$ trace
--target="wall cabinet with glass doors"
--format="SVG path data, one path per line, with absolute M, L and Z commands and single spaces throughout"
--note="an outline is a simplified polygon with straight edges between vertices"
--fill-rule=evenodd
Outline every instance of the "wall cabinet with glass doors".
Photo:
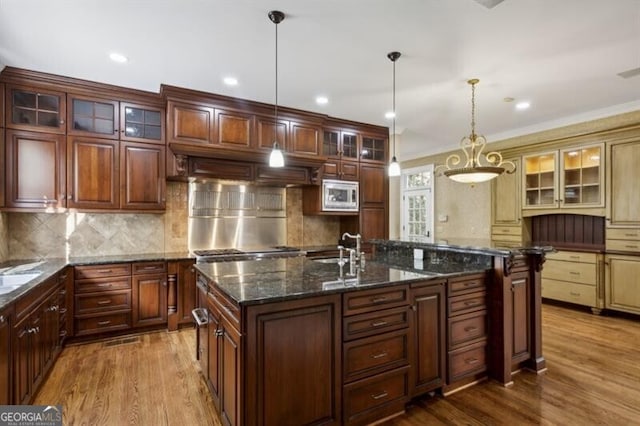
M 586 208 L 591 207 L 604 207 L 603 152 L 603 143 L 590 146 L 571 148 L 523 157 L 523 182 L 524 186 L 523 197 L 523 209 Z

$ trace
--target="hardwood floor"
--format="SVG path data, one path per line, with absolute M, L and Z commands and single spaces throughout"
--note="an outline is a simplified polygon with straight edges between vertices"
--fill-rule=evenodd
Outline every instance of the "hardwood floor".
M 548 372 L 538 375 L 524 370 L 514 377 L 514 385 L 508 389 L 491 380 L 445 397 L 436 396 L 416 400 L 405 414 L 384 423 L 395 426 L 424 425 L 524 425 L 533 424 L 556 425 L 640 425 L 640 321 L 602 316 L 551 305 L 543 305 L 543 352 L 547 362 Z M 219 425 L 208 391 L 192 354 L 196 336 L 192 329 L 173 333 L 159 332 L 137 336 L 137 341 L 109 346 L 103 342 L 66 347 L 34 404 L 63 404 L 64 425 Z

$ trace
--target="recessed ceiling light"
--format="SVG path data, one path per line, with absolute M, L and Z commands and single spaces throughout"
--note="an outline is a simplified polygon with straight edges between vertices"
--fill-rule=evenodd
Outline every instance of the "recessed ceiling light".
M 119 63 L 124 63 L 128 61 L 128 58 L 125 56 L 119 53 L 114 52 L 109 54 L 109 56 L 112 61 Z
M 521 110 L 525 110 L 529 108 L 530 107 L 530 103 L 526 101 L 521 101 L 523 102 L 518 102 L 515 106 L 516 109 Z
M 316 99 L 316 103 L 320 105 L 324 105 L 328 103 L 329 100 L 328 99 L 326 96 L 317 96 Z
M 396 117 L 396 115 L 394 111 L 389 111 L 385 113 L 385 118 L 390 119 L 391 119 L 395 117 Z
M 515 99 L 512 97 L 506 97 L 502 100 L 505 102 L 510 103 L 508 102 L 513 102 Z
M 229 86 L 234 86 L 238 84 L 238 82 L 237 78 L 229 76 L 230 77 L 225 77 L 223 80 L 224 83 Z

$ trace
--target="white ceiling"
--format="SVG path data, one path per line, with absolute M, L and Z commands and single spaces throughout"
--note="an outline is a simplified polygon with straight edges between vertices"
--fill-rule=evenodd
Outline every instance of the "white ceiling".
M 470 129 L 470 88 L 465 82 L 470 78 L 480 78 L 476 91 L 476 130 L 491 140 L 640 108 L 640 76 L 624 79 L 616 74 L 640 67 L 640 0 L 506 0 L 491 9 L 471 0 L 0 0 L 0 68 L 7 65 L 157 92 L 161 83 L 270 103 L 274 102 L 275 26 L 267 17 L 268 10 L 282 10 L 287 17 L 279 26 L 279 105 L 324 113 L 336 117 L 391 127 L 384 114 L 391 109 L 392 65 L 386 54 L 396 49 L 403 55 L 396 63 L 398 155 L 403 160 L 454 148 Z M 130 58 L 126 64 L 113 63 L 107 56 L 115 50 Z M 522 99 L 532 102 L 529 111 L 515 111 L 514 104 Z M 235 75 L 240 83 L 233 88 L 223 84 L 222 77 Z M 328 105 L 316 106 L 315 97 L 321 94 L 329 98 Z M 505 103 L 504 97 L 513 97 L 515 102 Z

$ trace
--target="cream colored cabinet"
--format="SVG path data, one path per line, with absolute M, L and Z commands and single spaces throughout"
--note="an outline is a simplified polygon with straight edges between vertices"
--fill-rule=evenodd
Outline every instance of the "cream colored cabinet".
M 606 299 L 606 308 L 621 311 L 637 314 L 640 314 L 640 256 L 632 256 L 608 254 L 606 257 L 605 279 Z
M 570 148 L 533 155 L 523 157 L 523 209 L 548 209 L 599 208 L 604 207 L 604 198 L 603 143 L 589 146 Z
M 609 145 L 607 165 L 608 185 L 608 198 L 607 221 L 609 227 L 621 227 L 640 228 L 640 197 L 639 193 L 640 171 L 640 140 Z
M 542 297 L 591 307 L 593 312 L 599 314 L 604 306 L 604 301 L 602 295 L 602 269 L 603 259 L 601 254 L 569 251 L 559 251 L 547 255 L 542 274 Z
M 494 245 L 507 247 L 521 245 L 523 241 L 528 239 L 528 235 L 523 226 L 521 196 L 522 188 L 519 171 L 521 166 L 521 162 L 520 158 L 512 158 L 507 161 L 512 161 L 516 166 L 516 173 L 510 174 L 504 173 L 492 181 L 492 222 L 491 237 Z

